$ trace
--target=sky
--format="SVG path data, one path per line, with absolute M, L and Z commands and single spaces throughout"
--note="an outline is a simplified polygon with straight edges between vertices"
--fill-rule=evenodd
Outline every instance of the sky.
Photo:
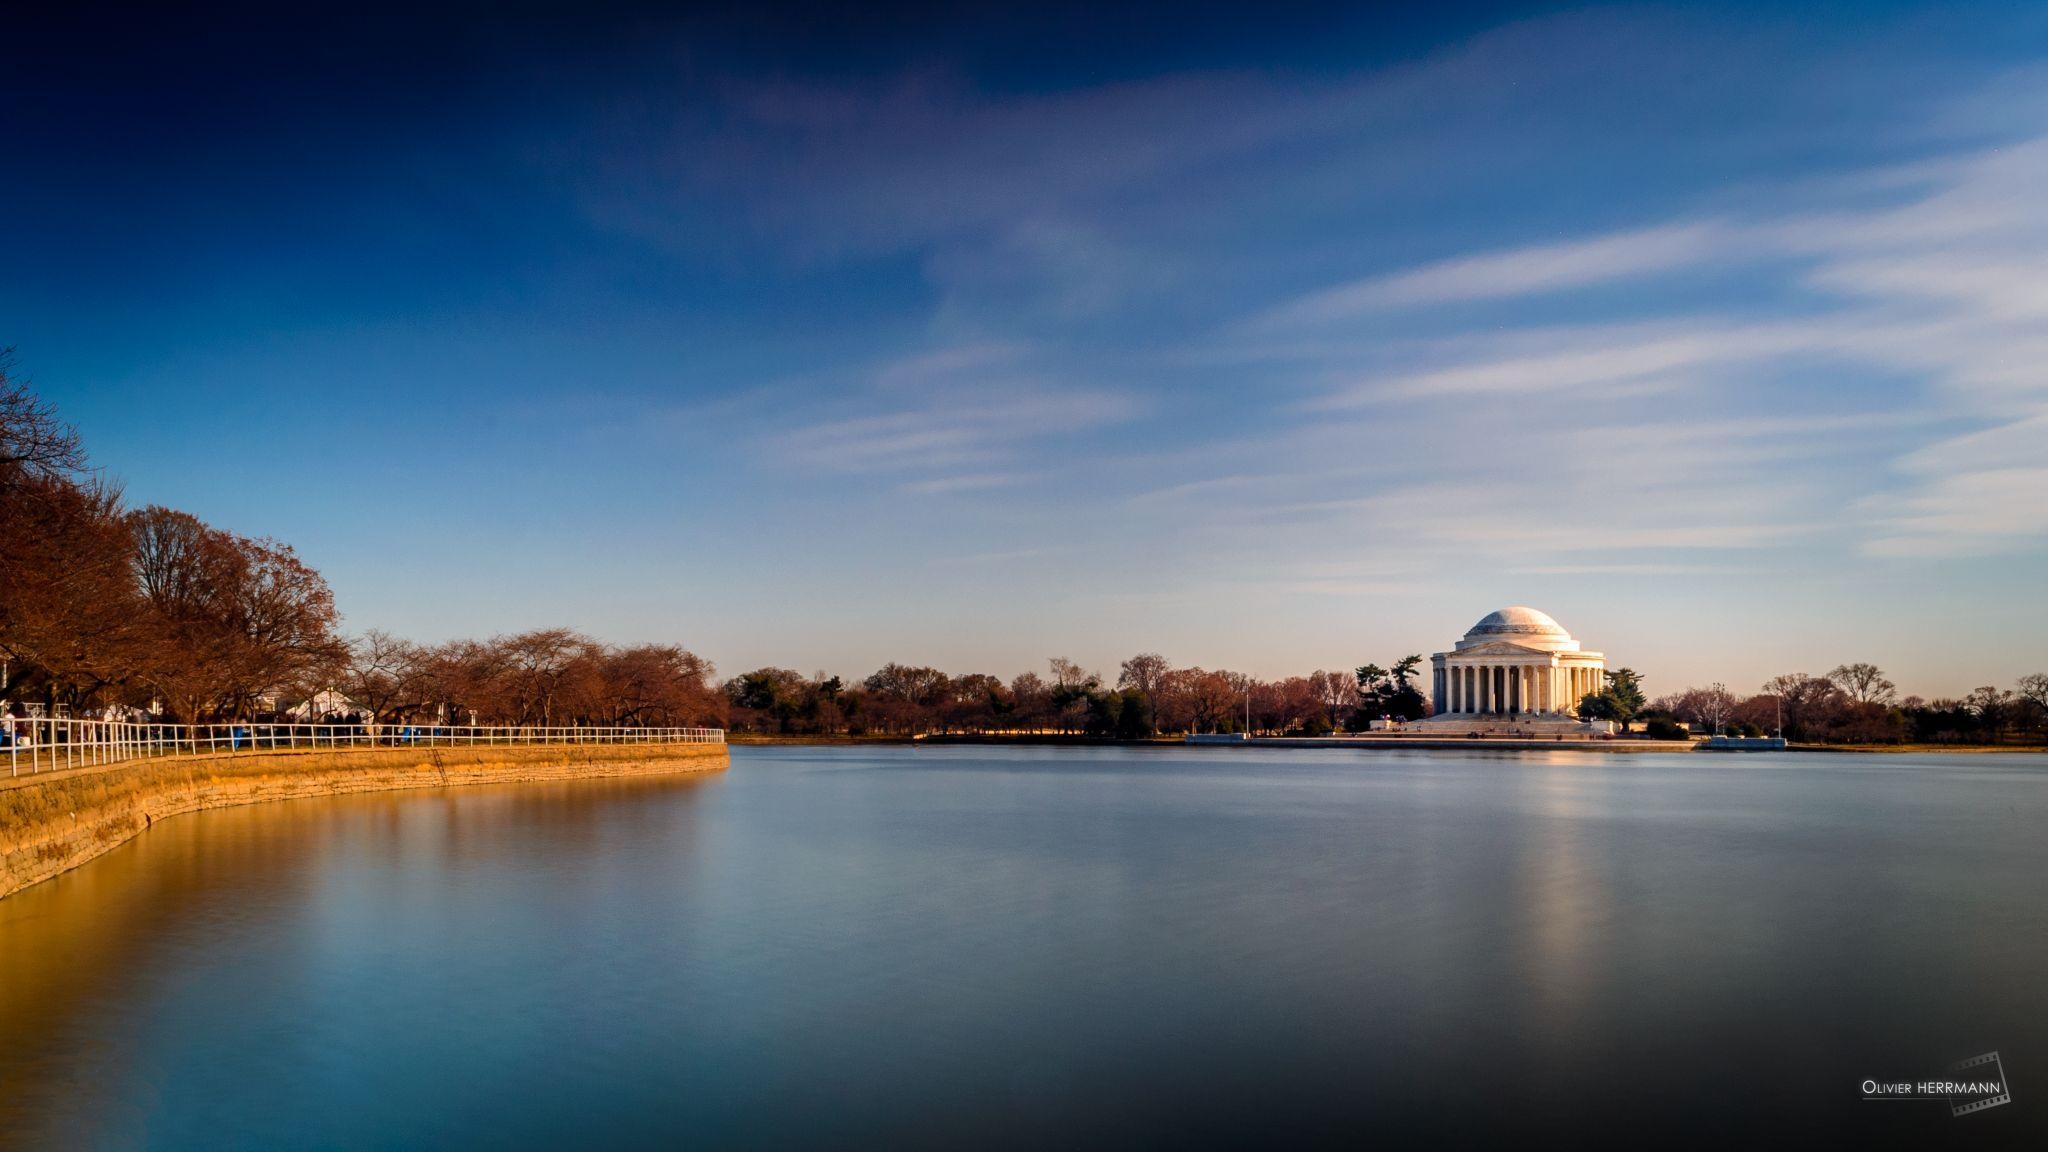
M 1657 6 L 985 6 L 759 7 L 675 15 L 654 6 L 451 5 L 426 14 L 313 4 L 141 18 L 83 5 L 18 23 L 0 79 L 0 340 L 136 504 L 165 503 L 242 534 L 285 539 L 330 579 L 347 626 L 435 640 L 567 624 L 612 642 L 681 642 L 733 674 L 768 664 L 860 677 L 888 659 L 1009 675 L 1063 655 L 1109 674 L 1133 652 L 1276 677 L 1442 650 L 1495 607 L 1535 605 L 1659 692 L 1872 660 L 1910 693 L 1951 696 L 2048 666 L 2048 5 L 1756 4 Z

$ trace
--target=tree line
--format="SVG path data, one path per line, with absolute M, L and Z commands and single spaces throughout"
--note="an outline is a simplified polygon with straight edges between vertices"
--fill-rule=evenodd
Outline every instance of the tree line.
M 1820 743 L 1907 743 L 1994 744 L 2048 741 L 2048 673 L 2023 675 L 2011 689 L 1986 684 L 1961 697 L 1898 696 L 1896 685 L 1873 663 L 1846 663 L 1820 676 L 1794 672 L 1771 678 L 1756 693 L 1741 697 L 1720 683 L 1687 689 L 1659 698 L 1649 709 L 1654 715 L 1691 724 L 1697 729 L 1754 735 L 1782 733 L 1790 741 Z
M 348 717 L 368 722 L 435 721 L 446 723 L 690 725 L 723 723 L 724 699 L 712 684 L 712 665 L 682 648 L 662 645 L 608 646 L 564 628 L 487 639 L 422 646 L 376 632 L 344 638 L 330 587 L 288 544 L 229 533 L 184 512 L 156 505 L 130 507 L 117 487 L 90 470 L 79 435 L 13 371 L 12 358 L 0 350 L 0 660 L 6 661 L 0 695 L 18 715 L 33 705 L 52 715 L 146 715 L 184 722 L 265 718 L 332 688 L 349 697 Z
M 723 684 L 734 730 L 757 733 L 874 735 L 1036 733 L 1131 739 L 1166 733 L 1231 733 L 1245 731 L 1326 735 L 1342 729 L 1361 730 L 1375 718 L 1418 719 L 1428 714 L 1429 703 L 1413 681 L 1422 656 L 1407 656 L 1384 668 L 1371 664 L 1349 671 L 1322 670 L 1278 680 L 1263 680 L 1233 671 L 1175 667 L 1158 653 L 1143 653 L 1123 661 L 1113 682 L 1064 657 L 1049 659 L 1046 673 L 1025 672 L 1007 680 L 985 672 L 954 676 L 934 668 L 891 663 L 860 681 L 769 666 L 730 679 Z
M 935 668 L 891 663 L 860 682 L 770 666 L 732 678 L 722 685 L 735 731 L 788 734 L 1054 734 L 1131 739 L 1163 734 L 1241 732 L 1313 736 L 1366 730 L 1374 719 L 1413 720 L 1431 715 L 1431 704 L 1414 682 L 1422 657 L 1267 681 L 1232 671 L 1176 668 L 1155 652 L 1126 659 L 1112 683 L 1065 658 L 1051 659 L 1045 676 L 1030 671 L 1007 680 L 983 672 L 953 677 Z M 1649 698 L 1641 674 L 1627 667 L 1609 670 L 1600 689 L 1580 699 L 1573 709 L 1580 718 L 1611 721 L 1652 737 L 1679 739 L 1694 734 L 1783 735 L 1792 742 L 1997 744 L 2048 742 L 2048 673 L 2023 676 L 2012 690 L 1986 686 L 1958 698 L 1898 697 L 1894 684 L 1874 665 L 1854 662 L 1817 676 L 1796 673 L 1773 677 L 1755 694 L 1740 697 L 1719 683 Z

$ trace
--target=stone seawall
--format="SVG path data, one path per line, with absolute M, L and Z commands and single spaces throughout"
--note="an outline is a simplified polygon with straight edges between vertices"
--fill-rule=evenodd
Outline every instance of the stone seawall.
M 482 784 L 721 771 L 730 761 L 723 744 L 650 744 L 619 746 L 536 745 L 516 747 L 394 749 L 354 752 L 285 752 L 141 760 L 103 767 L 0 779 L 0 898 L 74 868 L 134 837 L 158 819 L 202 809 L 359 792 Z
M 1289 747 L 1294 748 L 1407 749 L 1473 751 L 1523 750 L 1528 751 L 1578 751 L 1602 753 L 1640 752 L 1663 753 L 1691 753 L 1697 747 L 1693 742 L 1619 738 L 1584 738 L 1484 736 L 1480 738 L 1386 733 L 1334 737 L 1263 737 L 1249 741 L 1225 742 L 1224 746 L 1243 748 Z

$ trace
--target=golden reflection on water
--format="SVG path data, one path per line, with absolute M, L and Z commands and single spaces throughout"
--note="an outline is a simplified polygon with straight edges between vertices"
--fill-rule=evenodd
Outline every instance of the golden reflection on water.
M 1612 941 L 1609 936 L 1615 901 L 1588 829 L 1597 829 L 1612 802 L 1610 779 L 1598 772 L 1588 772 L 1583 762 L 1529 765 L 1517 781 L 1532 819 L 1525 822 L 1516 875 L 1520 928 L 1515 951 L 1524 988 L 1522 1032 L 1547 1053 L 1546 1076 L 1562 1082 L 1579 1074 L 1579 1064 L 1593 1056 L 1581 1048 L 1577 1040 L 1594 1029 Z
M 55 1133 L 46 1126 L 63 1108 L 77 1079 L 115 1073 L 132 1049 L 130 1027 L 146 1031 L 146 1023 L 118 1018 L 135 984 L 157 978 L 167 953 L 308 900 L 338 862 L 369 856 L 390 863 L 392 878 L 454 872 L 500 857 L 510 838 L 539 842 L 547 853 L 589 851 L 603 835 L 605 823 L 650 794 L 700 788 L 714 777 L 602 779 L 362 794 L 209 810 L 164 820 L 98 859 L 0 902 L 0 1087 L 0 1147 L 26 1136 L 33 1147 L 109 1138 L 140 1117 L 67 1117 L 74 1126 Z

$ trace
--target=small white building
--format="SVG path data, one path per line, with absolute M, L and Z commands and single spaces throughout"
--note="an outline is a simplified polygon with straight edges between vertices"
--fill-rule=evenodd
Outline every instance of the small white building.
M 335 688 L 329 687 L 316 693 L 308 699 L 286 709 L 286 714 L 299 722 L 317 722 L 326 717 L 357 713 L 367 717 L 370 709 L 355 702 Z

